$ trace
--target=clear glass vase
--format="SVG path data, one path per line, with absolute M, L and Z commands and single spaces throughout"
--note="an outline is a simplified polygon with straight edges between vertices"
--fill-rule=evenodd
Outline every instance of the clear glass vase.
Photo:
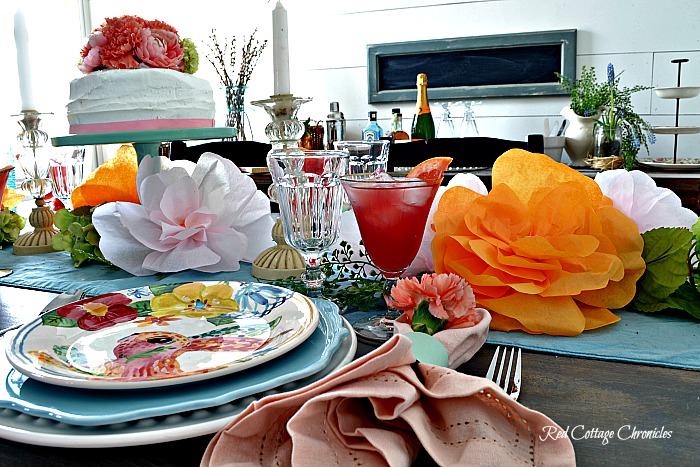
M 253 138 L 251 125 L 245 110 L 245 104 L 244 99 L 247 86 L 225 86 L 225 94 L 227 109 L 226 126 L 236 128 L 236 135 L 233 140 L 244 141 L 248 139 L 247 134 Z
M 619 157 L 621 153 L 621 128 L 602 124 L 597 124 L 595 130 L 595 134 L 594 157 Z

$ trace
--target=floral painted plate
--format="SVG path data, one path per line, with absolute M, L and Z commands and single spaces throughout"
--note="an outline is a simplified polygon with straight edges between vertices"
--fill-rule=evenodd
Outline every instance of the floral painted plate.
M 156 285 L 121 291 L 89 298 L 56 308 L 22 327 L 11 340 L 6 350 L 7 357 L 12 366 L 29 377 L 51 384 L 92 389 L 130 389 L 159 387 L 194 382 L 234 373 L 277 358 L 305 341 L 315 330 L 319 317 L 317 307 L 305 296 L 277 286 L 250 282 L 222 281 Z
M 125 391 L 100 391 L 51 385 L 29 378 L 13 369 L 4 356 L 0 355 L 0 391 L 0 408 L 13 410 L 25 415 L 49 419 L 71 425 L 84 426 L 101 426 L 163 416 L 222 405 L 232 401 L 277 388 L 317 373 L 326 367 L 348 333 L 344 326 L 336 305 L 325 300 L 313 300 L 319 310 L 319 323 L 313 334 L 304 342 L 281 358 L 270 361 L 251 369 L 217 378 L 214 385 L 211 380 L 170 387 L 166 390 L 148 389 Z

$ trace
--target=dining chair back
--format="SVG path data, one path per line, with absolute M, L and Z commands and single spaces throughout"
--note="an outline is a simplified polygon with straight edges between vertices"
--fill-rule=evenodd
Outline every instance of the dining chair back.
M 181 141 L 173 141 L 170 146 L 170 156 L 171 160 L 189 160 L 196 163 L 200 156 L 206 152 L 211 152 L 230 160 L 235 163 L 238 167 L 267 167 L 267 155 L 272 146 L 267 143 L 252 141 L 215 141 L 189 146 L 185 143 Z
M 481 167 L 490 168 L 499 156 L 510 149 L 516 148 L 538 153 L 544 153 L 544 139 L 542 134 L 528 135 L 527 141 L 508 140 L 496 138 L 484 137 L 450 138 L 439 138 L 401 143 L 392 143 L 389 150 L 387 171 L 396 171 L 396 168 L 404 168 L 413 167 L 423 161 L 432 157 L 444 156 L 454 158 L 451 167 Z

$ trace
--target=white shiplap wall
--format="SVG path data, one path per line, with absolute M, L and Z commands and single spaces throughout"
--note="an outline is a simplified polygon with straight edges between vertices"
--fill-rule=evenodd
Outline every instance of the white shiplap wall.
M 622 85 L 675 86 L 677 67 L 669 61 L 674 58 L 689 58 L 690 62 L 683 66 L 682 84 L 700 86 L 700 2 L 692 0 L 672 0 L 661 2 L 651 0 L 623 1 L 490 0 L 457 2 L 424 1 L 354 1 L 318 17 L 314 27 L 304 27 L 296 5 L 310 2 L 287 0 L 290 16 L 293 62 L 300 65 L 293 69 L 293 87 L 297 93 L 312 95 L 315 100 L 301 109 L 303 114 L 316 118 L 324 116 L 329 101 L 338 100 L 347 118 L 350 135 L 357 137 L 366 120 L 366 111 L 376 109 L 387 127 L 392 104 L 367 105 L 366 44 L 577 28 L 577 70 L 583 65 L 595 66 L 601 79 L 605 79 L 606 65 L 612 62 L 618 72 L 624 70 Z M 544 119 L 557 117 L 568 101 L 567 97 L 485 98 L 476 109 L 481 135 L 519 139 L 530 133 L 542 132 Z M 661 100 L 651 91 L 636 93 L 633 102 L 637 111 L 653 125 L 674 125 L 675 101 Z M 700 125 L 700 97 L 681 101 L 681 125 Z M 700 157 L 700 135 L 679 136 L 679 156 Z M 650 148 L 652 156 L 663 156 L 672 152 L 673 136 L 658 135 L 656 144 Z M 413 102 L 402 102 L 405 123 L 409 124 L 413 111 Z M 314 50 L 313 58 L 304 60 L 300 45 Z M 439 117 L 440 107 L 433 104 L 433 112 Z

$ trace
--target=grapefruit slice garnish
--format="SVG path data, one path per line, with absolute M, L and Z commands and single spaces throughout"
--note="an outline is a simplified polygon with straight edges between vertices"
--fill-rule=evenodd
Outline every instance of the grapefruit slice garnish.
M 449 157 L 435 157 L 430 159 L 429 159 L 422 162 L 416 166 L 407 174 L 407 178 L 416 178 L 424 180 L 433 180 L 441 178 L 449 166 L 453 159 Z

